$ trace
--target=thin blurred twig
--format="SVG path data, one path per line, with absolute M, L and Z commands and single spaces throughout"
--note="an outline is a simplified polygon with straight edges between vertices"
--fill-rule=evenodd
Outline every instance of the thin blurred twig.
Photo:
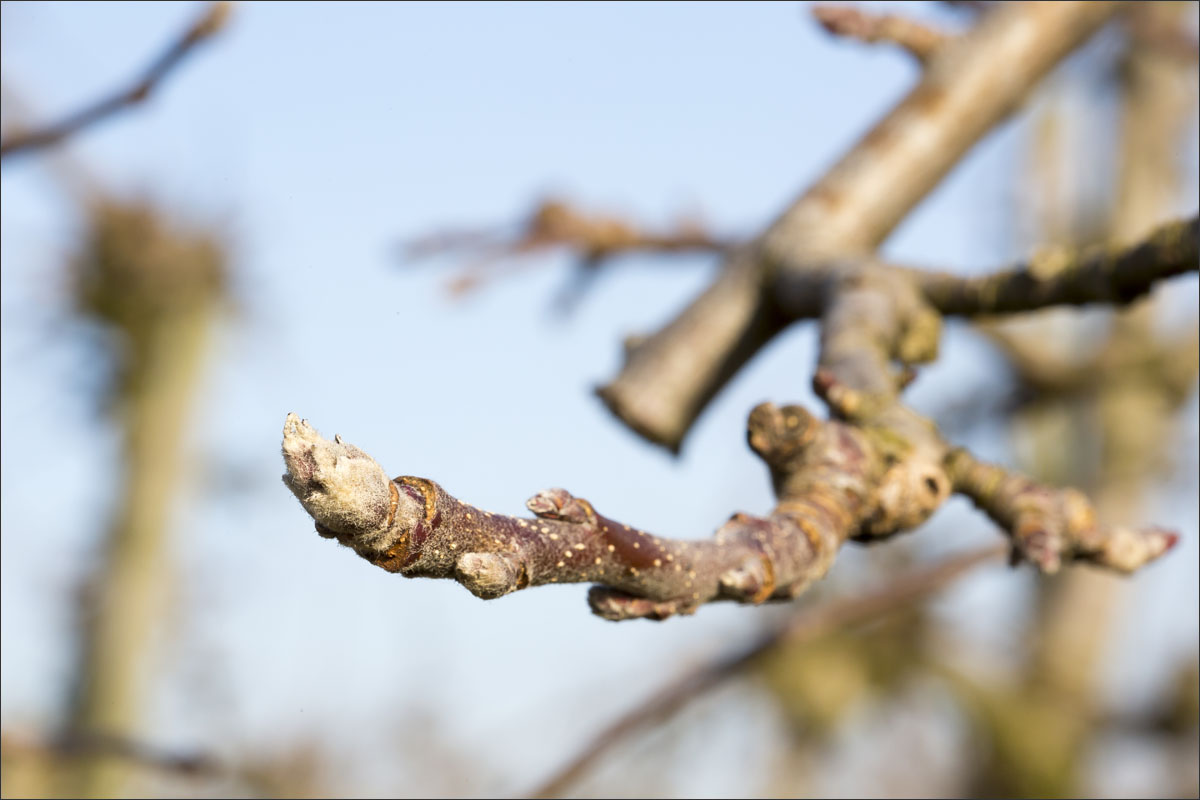
M 733 677 L 766 652 L 784 642 L 809 641 L 843 627 L 864 623 L 905 608 L 943 588 L 979 565 L 1000 559 L 1008 550 L 1003 547 L 989 547 L 953 557 L 933 565 L 913 570 L 900 576 L 876 592 L 851 596 L 820 607 L 803 609 L 768 631 L 748 646 L 688 672 L 660 691 L 647 702 L 619 718 L 589 741 L 578 753 L 528 796 L 534 798 L 559 797 L 609 751 L 636 731 L 665 720 L 692 700 Z
M 854 39 L 864 43 L 888 42 L 895 45 L 907 52 L 923 65 L 950 38 L 947 34 L 902 16 L 887 14 L 872 14 L 850 6 L 820 4 L 811 7 L 811 15 L 831 35 Z
M 230 2 L 215 2 L 187 28 L 145 72 L 134 84 L 79 111 L 54 124 L 5 136 L 0 142 L 0 158 L 52 146 L 82 130 L 124 109 L 145 101 L 157 86 L 200 44 L 220 31 L 227 22 L 232 6 Z
M 691 220 L 683 220 L 671 229 L 659 232 L 648 230 L 620 218 L 585 214 L 562 200 L 548 199 L 539 204 L 513 237 L 483 230 L 462 230 L 437 233 L 414 240 L 405 247 L 406 259 L 415 260 L 457 251 L 470 251 L 476 254 L 476 259 L 449 282 L 449 291 L 455 295 L 463 294 L 498 274 L 497 263 L 560 248 L 576 253 L 584 266 L 594 268 L 616 256 L 633 252 L 670 253 L 695 252 L 723 252 L 732 245 L 732 241 L 712 235 L 703 225 Z

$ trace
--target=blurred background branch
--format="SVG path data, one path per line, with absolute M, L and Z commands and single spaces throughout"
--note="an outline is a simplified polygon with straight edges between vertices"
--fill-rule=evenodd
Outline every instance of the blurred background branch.
M 148 68 L 133 84 L 70 115 L 57 123 L 38 128 L 11 127 L 0 140 L 0 159 L 56 145 L 68 138 L 126 109 L 144 102 L 161 83 L 201 44 L 222 30 L 226 25 L 232 6 L 232 2 L 216 2 L 209 6 Z
M 564 200 L 551 198 L 540 202 L 512 237 L 498 231 L 478 230 L 447 231 L 418 238 L 405 246 L 405 259 L 410 262 L 450 255 L 468 257 L 468 264 L 446 284 L 451 296 L 461 296 L 528 263 L 525 259 L 555 250 L 567 251 L 575 257 L 577 266 L 574 281 L 560 295 L 555 306 L 567 312 L 575 307 L 602 267 L 613 260 L 630 254 L 722 253 L 732 246 L 732 241 L 715 235 L 698 219 L 683 219 L 672 228 L 660 231 L 643 228 L 621 217 L 584 213 Z
M 850 38 L 869 44 L 879 42 L 891 43 L 906 51 L 922 64 L 926 63 L 945 42 L 947 38 L 946 34 L 902 16 L 890 14 L 872 14 L 850 6 L 817 4 L 811 7 L 812 16 L 831 35 Z

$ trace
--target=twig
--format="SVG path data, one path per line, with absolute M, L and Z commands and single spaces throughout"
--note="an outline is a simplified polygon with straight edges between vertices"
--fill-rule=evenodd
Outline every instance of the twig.
M 941 273 L 924 273 L 917 276 L 928 299 L 940 313 L 948 315 L 978 315 L 1029 311 L 1056 305 L 1081 305 L 1091 303 L 1126 304 L 1148 293 L 1157 282 L 1169 277 L 1200 270 L 1200 216 L 1163 225 L 1143 241 L 1122 250 L 1114 251 L 1102 247 L 1079 249 L 1065 247 L 1046 250 L 1034 256 L 1028 263 L 1010 270 L 980 277 L 967 278 Z
M 986 275 L 969 277 L 910 266 L 882 262 L 871 256 L 833 260 L 824 266 L 782 261 L 773 299 L 783 314 L 799 319 L 813 316 L 814 298 L 824 298 L 838 281 L 866 272 L 890 272 L 915 282 L 932 308 L 940 315 L 978 317 L 1034 311 L 1056 306 L 1097 304 L 1126 305 L 1146 295 L 1165 279 L 1200 270 L 1200 216 L 1163 223 L 1142 240 L 1122 248 L 1100 246 L 1044 248 L 1020 265 Z
M 348 547 L 378 567 L 410 577 L 452 578 L 481 598 L 489 599 L 532 586 L 576 582 L 596 583 L 588 598 L 594 613 L 612 620 L 691 614 L 702 604 L 722 599 L 752 604 L 793 597 L 826 572 L 842 542 L 854 534 L 863 513 L 887 514 L 874 506 L 872 496 L 874 461 L 862 455 L 871 446 L 861 434 L 840 423 L 822 424 L 797 407 L 778 409 L 764 404 L 751 418 L 751 440 L 778 476 L 786 498 L 768 518 L 736 514 L 709 541 L 667 540 L 601 516 L 588 502 L 561 489 L 544 490 L 526 503 L 536 517 L 523 519 L 482 511 L 456 499 L 430 480 L 405 476 L 391 481 L 369 455 L 337 438 L 331 443 L 293 414 L 285 422 L 283 452 L 287 471 L 284 481 L 317 523 L 318 532 Z
M 585 265 L 595 267 L 616 256 L 637 252 L 663 253 L 722 252 L 730 247 L 731 242 L 710 234 L 699 224 L 684 222 L 669 230 L 658 232 L 644 229 L 620 218 L 585 214 L 563 201 L 551 199 L 543 202 L 535 209 L 516 237 L 508 241 L 502 236 L 484 231 L 451 231 L 421 238 L 408 245 L 407 256 L 411 259 L 424 258 L 455 250 L 475 251 L 480 257 L 450 282 L 451 293 L 458 294 L 473 289 L 495 272 L 494 265 L 497 261 L 530 255 L 556 248 L 564 248 L 576 253 Z
M 227 22 L 231 9 L 230 2 L 218 2 L 211 5 L 146 71 L 133 85 L 75 113 L 60 122 L 39 129 L 11 134 L 0 141 L 0 158 L 53 145 L 127 107 L 134 106 L 146 100 L 158 85 L 200 44 L 220 31 Z
M 746 647 L 690 671 L 659 691 L 647 702 L 633 709 L 602 730 L 545 782 L 527 795 L 533 798 L 559 797 L 607 753 L 637 731 L 664 720 L 698 697 L 738 674 L 765 653 L 785 642 L 800 643 L 814 640 L 833 631 L 864 623 L 906 608 L 940 590 L 979 565 L 1000 558 L 1004 549 L 992 547 L 953 557 L 934 565 L 916 569 L 895 578 L 883 588 L 871 593 L 843 598 L 824 605 L 800 610 Z
M 1105 527 L 1098 523 L 1093 506 L 1082 493 L 1072 489 L 1051 489 L 997 466 L 980 463 L 964 450 L 956 449 L 947 456 L 947 467 L 957 491 L 969 497 L 1013 538 L 1013 562 L 1028 560 L 1045 573 L 1056 573 L 1064 560 L 1090 561 L 1120 572 L 1131 572 L 1174 547 L 1179 539 L 1178 534 L 1158 528 L 1135 529 L 1121 526 Z
M 904 17 L 890 14 L 872 14 L 853 7 L 829 5 L 813 5 L 811 12 L 816 21 L 831 35 L 855 39 L 864 43 L 888 42 L 896 45 L 910 54 L 921 64 L 926 64 L 950 37 L 946 34 Z

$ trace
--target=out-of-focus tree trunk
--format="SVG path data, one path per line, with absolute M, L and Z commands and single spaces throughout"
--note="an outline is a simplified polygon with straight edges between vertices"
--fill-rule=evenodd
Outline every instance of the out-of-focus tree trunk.
M 91 232 L 74 268 L 76 300 L 81 313 L 112 328 L 122 349 L 114 354 L 119 369 L 112 404 L 122 435 L 124 488 L 103 545 L 100 562 L 86 589 L 74 690 L 66 732 L 136 737 L 147 689 L 151 685 L 153 645 L 169 601 L 165 589 L 171 576 L 169 538 L 171 509 L 179 494 L 187 426 L 224 287 L 224 257 L 216 242 L 204 235 L 184 234 L 168 228 L 150 206 L 127 206 L 106 199 L 91 207 Z M 65 776 L 64 792 L 77 796 L 106 797 L 121 794 L 128 774 L 128 762 L 110 757 L 85 756 Z

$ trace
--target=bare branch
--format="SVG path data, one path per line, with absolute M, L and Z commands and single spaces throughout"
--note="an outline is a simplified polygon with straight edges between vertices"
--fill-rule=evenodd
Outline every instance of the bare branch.
M 626 424 L 654 442 L 676 451 L 695 419 L 727 380 L 790 321 L 774 307 L 774 281 L 782 271 L 803 270 L 802 265 L 827 265 L 831 259 L 859 257 L 875 248 L 977 140 L 1014 110 L 1038 80 L 1121 9 L 1118 3 L 1004 3 L 984 17 L 972 31 L 947 43 L 930 62 L 919 85 L 799 199 L 752 246 L 734 251 L 717 281 L 662 330 L 631 351 L 618 377 L 598 392 L 608 407 Z M 820 313 L 820 298 L 812 297 L 809 312 Z
M 0 158 L 51 146 L 111 116 L 125 108 L 139 104 L 147 99 L 158 85 L 200 44 L 219 32 L 227 22 L 232 6 L 230 2 L 218 2 L 213 4 L 159 57 L 133 85 L 75 113 L 60 122 L 39 129 L 7 135 L 0 143 Z
M 824 395 L 843 416 L 857 418 L 854 424 L 818 421 L 801 407 L 761 404 L 749 415 L 748 442 L 769 466 L 779 503 L 767 518 L 737 513 L 707 541 L 667 540 L 603 517 L 586 501 L 558 488 L 544 491 L 527 501 L 534 519 L 520 519 L 479 510 L 458 500 L 427 478 L 400 477 L 390 481 L 380 466 L 362 451 L 337 439 L 331 443 L 294 415 L 287 416 L 282 449 L 288 472 L 283 479 L 327 537 L 334 538 L 377 566 L 412 577 L 451 578 L 484 599 L 547 583 L 593 582 L 589 599 L 593 612 L 612 620 L 692 614 L 701 604 L 723 599 L 752 604 L 793 598 L 826 573 L 841 545 L 849 539 L 881 539 L 920 525 L 951 494 L 942 463 L 946 448 L 929 422 L 888 400 L 897 391 L 859 380 L 852 331 L 830 338 L 831 366 L 819 371 Z M 880 284 L 860 292 L 845 292 L 845 307 L 835 305 L 833 330 L 842 316 L 877 290 L 892 291 L 897 287 Z M 887 315 L 901 336 L 921 306 L 916 311 Z M 920 298 L 911 286 L 907 295 L 916 303 Z
M 864 43 L 889 42 L 906 51 L 922 64 L 926 64 L 950 37 L 946 34 L 904 17 L 890 14 L 872 14 L 853 7 L 829 5 L 815 5 L 811 7 L 811 14 L 821 26 L 832 35 L 855 39 Z
M 1177 275 L 1200 270 L 1200 216 L 1163 225 L 1142 242 L 1117 252 L 1103 247 L 1078 249 L 1068 247 L 1049 249 L 1037 254 L 1028 262 L 1013 269 L 981 277 L 966 278 L 943 273 L 926 273 L 917 275 L 924 293 L 939 312 L 949 315 L 976 315 L 1029 311 L 1056 305 L 1081 305 L 1091 303 L 1126 304 L 1148 293 L 1157 282 Z
M 1136 529 L 1101 525 L 1091 504 L 1083 494 L 1073 489 L 1051 489 L 997 466 L 980 463 L 963 450 L 957 449 L 947 455 L 947 468 L 954 480 L 955 490 L 968 496 L 1013 538 L 1014 560 L 1028 560 L 1045 573 L 1056 573 L 1064 560 L 1086 561 L 1124 573 L 1132 572 L 1171 549 L 1179 540 L 1178 534 L 1158 528 Z
M 480 230 L 451 231 L 417 239 L 406 248 L 409 259 L 424 258 L 455 250 L 473 251 L 478 254 L 478 259 L 449 283 L 452 293 L 458 294 L 471 290 L 496 273 L 496 262 L 560 248 L 575 252 L 585 265 L 596 267 L 611 258 L 634 252 L 664 253 L 723 252 L 732 245 L 730 241 L 712 235 L 701 225 L 693 221 L 683 221 L 671 229 L 659 232 L 644 229 L 622 218 L 583 214 L 564 201 L 552 199 L 543 202 L 535 209 L 515 238 L 509 239 L 496 233 Z
M 950 558 L 940 563 L 916 569 L 897 577 L 877 591 L 839 599 L 821 606 L 804 608 L 777 625 L 748 646 L 690 671 L 659 691 L 645 703 L 639 705 L 602 730 L 547 780 L 526 796 L 536 798 L 559 797 L 616 746 L 639 730 L 661 723 L 698 697 L 712 690 L 750 666 L 765 653 L 784 643 L 802 643 L 909 608 L 915 603 L 941 590 L 979 565 L 998 559 L 1005 551 L 1001 548 L 987 548 Z
M 285 482 L 317 523 L 319 533 L 349 547 L 376 566 L 408 577 L 453 578 L 481 598 L 490 599 L 527 587 L 555 583 L 591 582 L 599 584 L 588 596 L 593 612 L 612 620 L 692 614 L 701 604 L 723 599 L 756 604 L 771 599 L 788 599 L 825 574 L 841 544 L 859 531 L 859 523 L 870 516 L 876 529 L 889 523 L 888 509 L 876 507 L 872 491 L 879 460 L 867 435 L 840 423 L 819 423 L 800 408 L 763 405 L 751 416 L 751 441 L 769 463 L 783 491 L 781 504 L 765 519 L 737 513 L 710 540 L 692 541 L 663 539 L 599 515 L 588 502 L 561 489 L 545 490 L 526 502 L 534 518 L 515 518 L 480 510 L 455 499 L 431 480 L 404 476 L 391 481 L 375 461 L 355 446 L 322 438 L 310 425 L 289 414 L 284 431 Z

